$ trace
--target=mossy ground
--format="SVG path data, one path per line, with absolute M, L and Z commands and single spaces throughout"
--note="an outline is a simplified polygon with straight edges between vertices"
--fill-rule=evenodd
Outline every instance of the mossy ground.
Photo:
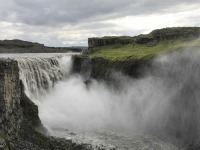
M 168 52 L 170 52 L 187 48 L 196 47 L 198 47 L 200 50 L 200 39 L 194 39 L 182 38 L 178 38 L 180 39 L 172 40 L 164 40 L 157 43 L 151 43 L 141 44 L 133 43 L 124 45 L 120 44 L 110 45 L 106 46 L 96 47 L 94 49 L 95 52 L 87 55 L 91 57 L 93 58 L 100 57 L 113 61 L 118 61 L 137 60 L 146 59 L 151 58 L 158 55 Z

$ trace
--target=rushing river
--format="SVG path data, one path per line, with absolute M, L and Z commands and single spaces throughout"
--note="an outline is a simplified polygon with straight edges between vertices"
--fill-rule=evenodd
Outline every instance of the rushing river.
M 200 52 L 197 50 L 189 50 L 179 53 L 174 53 L 162 56 L 154 60 L 154 71 L 142 78 L 138 79 L 134 79 L 118 73 L 113 73 L 113 78 L 117 79 L 119 83 L 119 89 L 92 79 L 90 84 L 86 86 L 84 77 L 79 74 L 74 75 L 71 72 L 72 65 L 71 54 L 67 53 L 59 54 L 5 54 L 0 56 L 2 57 L 17 60 L 20 68 L 20 76 L 25 87 L 25 91 L 32 101 L 38 105 L 39 109 L 39 115 L 44 125 L 48 130 L 51 135 L 73 140 L 74 142 L 87 144 L 94 149 L 107 149 L 136 150 L 175 150 L 185 143 L 193 142 L 199 139 L 199 127 L 200 123 L 198 118 L 200 114 L 199 106 L 200 88 L 199 75 L 200 77 Z

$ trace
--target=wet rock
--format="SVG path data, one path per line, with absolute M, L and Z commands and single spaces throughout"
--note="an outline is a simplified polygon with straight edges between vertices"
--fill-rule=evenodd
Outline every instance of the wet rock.
M 0 150 L 8 150 L 8 147 L 5 140 L 0 137 Z
M 115 62 L 102 58 L 91 58 L 84 56 L 74 56 L 72 57 L 73 61 L 73 72 L 76 73 L 80 73 L 86 80 L 86 86 L 88 82 L 89 84 L 90 78 L 101 79 L 105 80 L 109 80 L 113 79 L 113 72 L 121 72 L 126 75 L 136 78 L 140 78 L 144 76 L 149 70 L 151 70 L 152 63 L 152 59 L 141 60 L 131 61 L 122 61 L 124 62 L 118 61 L 113 61 Z M 86 71 L 87 69 L 87 73 Z
M 70 141 L 53 137 L 50 137 L 46 135 L 47 130 L 43 126 L 39 118 L 38 113 L 38 107 L 28 98 L 24 92 L 24 88 L 22 82 L 20 81 L 18 64 L 16 61 L 8 59 L 0 59 L 0 121 L 0 136 L 0 150 L 14 149 L 15 150 L 40 150 L 45 149 L 45 150 L 49 149 L 60 150 L 70 150 L 75 149 L 80 150 L 85 148 L 81 145 L 73 145 L 72 141 Z

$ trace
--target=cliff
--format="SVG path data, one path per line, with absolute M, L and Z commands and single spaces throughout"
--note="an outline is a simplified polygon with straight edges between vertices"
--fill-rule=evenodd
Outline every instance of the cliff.
M 113 73 L 118 72 L 120 72 L 126 75 L 136 78 L 140 78 L 150 71 L 152 71 L 152 66 L 151 59 L 142 60 L 128 61 L 111 61 L 104 58 L 90 58 L 86 56 L 76 55 L 74 56 L 73 57 L 73 72 L 76 73 L 80 73 L 87 79 L 93 78 L 96 79 L 110 81 L 113 79 Z
M 116 44 L 128 44 L 133 42 L 133 38 L 128 36 L 124 36 L 118 37 L 112 36 L 114 37 L 110 37 L 96 38 L 89 38 L 88 41 L 88 48 L 89 52 L 93 52 L 95 50 L 92 48 L 96 47 L 109 45 Z
M 200 41 L 199 37 L 200 33 L 200 28 L 198 27 L 193 27 L 195 28 L 190 27 L 180 28 L 176 27 L 178 28 L 166 28 L 152 31 L 151 33 L 144 35 L 140 35 L 133 37 L 128 37 L 124 38 L 120 37 L 113 37 L 93 38 L 89 38 L 88 40 L 89 50 L 86 55 L 89 57 L 95 58 L 99 57 L 107 59 L 113 61 L 123 61 L 141 59 L 151 58 L 155 56 L 157 56 L 163 53 L 179 50 L 185 48 L 196 47 L 200 47 Z
M 152 42 L 156 43 L 160 41 L 167 40 L 175 40 L 179 38 L 195 38 L 200 36 L 200 27 L 176 27 L 172 28 L 167 28 L 154 30 L 148 34 L 143 34 L 136 36 L 132 37 L 128 36 L 122 36 L 118 37 L 116 36 L 108 37 L 110 36 L 103 37 L 99 37 L 89 38 L 88 41 L 88 46 L 90 50 L 91 48 L 91 52 L 93 52 L 95 47 L 106 46 L 116 44 L 123 44 L 123 45 L 132 43 L 143 44 Z
M 19 78 L 19 70 L 17 62 L 13 60 L 7 59 L 0 59 L 0 149 L 5 150 L 14 150 L 12 149 L 21 150 L 28 150 L 26 149 L 35 150 L 49 149 L 62 150 L 70 150 L 72 149 L 77 150 L 86 149 L 84 145 L 77 145 L 68 140 L 51 137 L 46 134 L 46 130 L 43 126 L 39 118 L 38 113 L 38 107 L 28 98 L 24 92 L 24 88 L 20 79 Z
M 98 78 L 109 79 L 111 74 L 113 70 L 122 72 L 127 75 L 134 77 L 140 77 L 147 72 L 152 69 L 152 64 L 151 62 L 153 58 L 165 53 L 169 53 L 174 51 L 181 50 L 194 47 L 196 48 L 200 48 L 200 41 L 199 37 L 200 33 L 200 27 L 177 27 L 173 28 L 167 28 L 155 30 L 145 35 L 140 35 L 133 37 L 124 36 L 122 37 L 111 37 L 93 38 L 89 38 L 88 41 L 89 51 L 88 51 L 82 55 L 76 56 L 73 57 L 74 63 L 74 72 L 81 72 L 81 70 L 89 70 L 86 68 L 90 67 L 90 76 L 94 78 Z
M 9 135 L 12 134 L 18 134 L 18 132 L 21 126 L 22 122 L 22 115 L 23 117 L 22 110 L 20 104 L 21 94 L 22 92 L 20 87 L 20 83 L 18 71 L 17 62 L 9 60 L 3 60 L 0 60 L 0 71 L 1 69 L 0 76 L 0 123 L 1 123 L 0 130 Z
M 159 74 L 159 72 L 155 73 L 157 67 L 152 58 L 158 57 L 160 55 L 176 51 L 187 50 L 200 50 L 200 39 L 199 41 L 200 28 L 194 28 L 170 28 L 155 30 L 147 35 L 141 35 L 134 37 L 127 37 L 130 41 L 126 43 L 122 41 L 120 36 L 117 40 L 117 37 L 92 38 L 88 39 L 90 51 L 86 54 L 73 56 L 73 68 L 75 73 L 81 73 L 85 78 L 85 83 L 89 84 L 91 78 L 102 80 L 114 83 L 114 87 L 120 81 L 112 77 L 114 72 L 120 72 L 135 79 L 141 78 L 146 75 L 154 74 Z M 171 101 L 172 105 L 166 115 L 170 115 L 168 119 L 166 119 L 164 131 L 171 136 L 170 140 L 174 140 L 171 137 L 174 137 L 183 140 L 183 146 L 179 149 L 192 150 L 200 149 L 200 145 L 198 142 L 199 137 L 198 132 L 199 128 L 198 126 L 199 122 L 196 116 L 198 116 L 198 108 L 196 98 L 191 97 L 195 95 L 195 91 L 198 89 L 199 85 L 195 86 L 198 79 L 193 82 L 190 78 L 189 82 L 184 81 L 184 86 L 173 100 Z M 174 75 L 172 69 L 167 70 L 166 72 L 162 72 L 167 79 L 172 78 L 172 83 L 176 84 L 175 80 L 177 80 L 186 74 L 183 72 L 178 73 L 175 66 L 174 71 L 178 74 Z M 158 132 L 160 129 L 153 126 L 152 131 Z M 183 58 L 184 62 L 181 62 L 181 66 L 184 65 L 186 58 Z M 191 78 L 195 78 L 192 74 Z M 183 114 L 187 112 L 187 116 Z M 166 82 L 167 85 L 170 82 Z M 194 65 L 198 65 L 198 63 Z

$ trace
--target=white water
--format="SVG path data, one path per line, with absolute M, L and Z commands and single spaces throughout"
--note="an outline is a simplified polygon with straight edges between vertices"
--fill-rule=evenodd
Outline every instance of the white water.
M 44 95 L 51 92 L 53 87 L 55 83 L 65 78 L 69 75 L 71 67 L 71 57 L 72 53 L 24 53 L 20 54 L 1 54 L 0 58 L 9 58 L 18 61 L 20 72 L 20 77 L 23 82 L 27 96 L 29 96 L 31 100 L 36 101 L 38 101 Z
M 176 143 L 175 141 L 196 140 L 199 136 L 198 120 L 200 103 L 198 101 L 200 86 L 199 78 L 200 74 L 200 54 L 198 50 L 190 50 L 182 53 L 175 53 L 161 57 L 155 60 L 155 72 L 148 75 L 141 79 L 131 79 L 119 73 L 115 73 L 113 77 L 117 78 L 119 82 L 120 88 L 114 88 L 93 80 L 90 85 L 86 86 L 83 78 L 79 75 L 69 76 L 71 64 L 70 56 L 66 56 L 59 54 L 52 54 L 48 57 L 39 57 L 34 54 L 28 57 L 14 57 L 19 63 L 21 70 L 21 77 L 25 86 L 27 95 L 33 98 L 39 107 L 39 114 L 43 123 L 53 135 L 62 136 L 73 139 L 75 141 L 89 143 L 102 147 L 107 144 L 106 149 L 111 149 L 111 145 L 123 149 L 131 149 L 138 150 L 145 149 L 172 150 L 177 148 L 166 142 L 167 140 Z M 39 84 L 45 81 L 45 87 Z M 164 142 L 158 138 L 164 139 Z

